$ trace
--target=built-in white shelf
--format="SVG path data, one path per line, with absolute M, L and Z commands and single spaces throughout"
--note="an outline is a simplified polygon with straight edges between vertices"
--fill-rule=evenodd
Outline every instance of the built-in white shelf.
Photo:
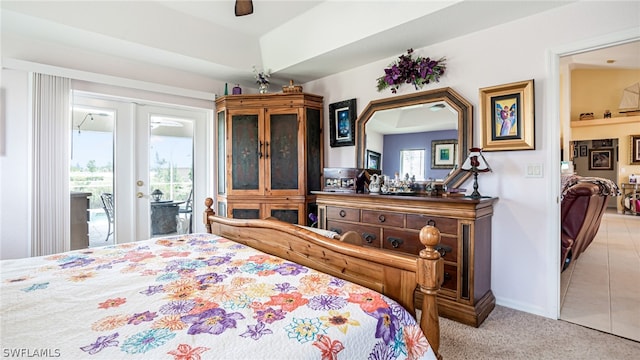
M 625 117 L 615 117 L 603 119 L 583 120 L 575 121 L 571 121 L 571 127 L 585 127 L 589 126 L 612 125 L 617 124 L 636 123 L 640 123 L 640 116 L 627 116 Z

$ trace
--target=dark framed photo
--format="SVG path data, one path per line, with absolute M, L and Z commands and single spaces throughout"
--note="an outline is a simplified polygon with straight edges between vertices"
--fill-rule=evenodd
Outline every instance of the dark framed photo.
M 631 148 L 630 164 L 636 165 L 640 165 L 640 135 L 631 135 L 630 138 L 630 150 Z
M 480 112 L 482 119 L 482 131 L 483 151 L 520 150 L 535 150 L 534 129 L 534 80 L 528 80 L 502 85 L 489 87 L 480 89 Z
M 589 149 L 589 170 L 613 170 L 613 149 Z
M 357 116 L 356 109 L 356 98 L 335 103 L 329 104 L 330 130 L 330 143 L 331 147 L 350 146 L 355 146 L 355 120 Z
M 587 151 L 587 147 L 586 145 L 582 145 L 578 148 L 580 148 L 579 153 L 580 157 L 586 157 L 588 153 Z
M 370 150 L 366 150 L 367 168 L 369 169 L 380 170 L 381 168 L 381 154 L 377 152 Z
M 433 140 L 431 143 L 431 169 L 452 169 L 455 165 L 457 141 L 456 139 L 451 139 L 449 140 Z

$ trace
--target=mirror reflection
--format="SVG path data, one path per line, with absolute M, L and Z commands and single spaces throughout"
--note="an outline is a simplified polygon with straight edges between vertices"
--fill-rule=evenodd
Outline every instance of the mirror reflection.
M 372 101 L 356 121 L 358 166 L 370 168 L 371 163 L 370 154 L 381 154 L 375 162 L 383 174 L 393 178 L 397 175 L 401 178 L 405 178 L 407 174 L 419 182 L 440 182 L 450 187 L 457 187 L 467 178 L 468 174 L 459 170 L 459 166 L 471 145 L 472 105 L 449 88 L 445 88 Z
M 457 148 L 458 130 L 458 112 L 444 102 L 440 102 L 420 104 L 376 111 L 366 124 L 365 129 L 367 136 L 366 149 L 381 153 L 380 168 L 384 174 L 392 176 L 396 173 L 403 177 L 407 174 L 418 181 L 429 180 L 436 180 L 443 181 L 448 174 L 458 163 L 455 157 L 455 148 Z M 447 162 L 449 166 L 437 166 L 432 169 L 431 162 L 433 156 L 431 146 L 433 140 L 449 141 L 455 145 L 454 152 L 445 153 L 450 148 L 436 149 L 441 151 L 438 163 Z

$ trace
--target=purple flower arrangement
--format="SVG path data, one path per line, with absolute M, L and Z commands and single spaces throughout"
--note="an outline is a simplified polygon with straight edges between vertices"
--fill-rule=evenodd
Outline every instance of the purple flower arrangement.
M 420 89 L 426 84 L 433 82 L 439 82 L 440 76 L 444 74 L 446 67 L 444 57 L 438 60 L 433 60 L 428 57 L 425 58 L 421 57 L 413 58 L 413 49 L 408 49 L 406 54 L 400 55 L 398 60 L 385 69 L 385 75 L 377 79 L 377 90 L 380 91 L 390 87 L 393 94 L 397 93 L 397 89 L 403 84 L 413 84 L 416 90 Z

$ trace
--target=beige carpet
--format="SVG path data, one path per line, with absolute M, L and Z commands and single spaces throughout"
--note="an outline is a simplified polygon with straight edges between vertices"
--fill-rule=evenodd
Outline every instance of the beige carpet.
M 550 319 L 500 306 L 497 306 L 478 329 L 440 317 L 441 333 L 440 352 L 444 359 L 454 359 L 458 360 L 469 359 L 560 359 L 565 360 L 576 359 L 609 359 L 613 360 L 640 359 L 640 343 L 563 321 Z

